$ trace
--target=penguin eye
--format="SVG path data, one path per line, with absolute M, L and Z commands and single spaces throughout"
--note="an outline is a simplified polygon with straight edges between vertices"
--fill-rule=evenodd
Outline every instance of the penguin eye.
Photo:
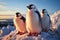
M 32 9 L 35 9 L 35 6 L 31 6 Z

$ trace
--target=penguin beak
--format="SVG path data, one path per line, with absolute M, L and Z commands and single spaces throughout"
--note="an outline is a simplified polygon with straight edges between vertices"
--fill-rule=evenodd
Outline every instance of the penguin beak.
M 26 7 L 29 9 L 31 9 L 31 7 L 29 6 Z
M 29 8 L 29 6 L 26 7 Z
M 27 6 L 28 9 L 33 9 L 29 6 Z

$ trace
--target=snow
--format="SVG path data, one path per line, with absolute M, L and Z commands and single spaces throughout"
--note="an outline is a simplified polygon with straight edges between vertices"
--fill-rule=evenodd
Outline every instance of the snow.
M 2 36 L 6 35 L 10 33 L 10 30 L 5 27 L 3 27 L 2 30 L 3 31 Z
M 60 25 L 60 11 L 56 11 L 54 14 L 50 15 L 52 23 L 53 29 L 54 27 L 56 31 Z
M 9 29 L 11 31 L 15 30 L 14 29 L 14 27 L 9 25 L 8 24 L 7 29 Z
M 47 32 L 40 32 L 42 33 L 37 36 L 27 36 L 28 33 L 22 34 L 24 35 L 16 34 L 19 32 L 13 28 L 15 27 L 9 25 L 6 27 L 2 27 L 2 30 L 0 27 L 0 40 L 59 40 L 60 38 L 60 11 L 55 12 L 54 14 L 50 15 L 52 23 L 52 31 L 50 30 Z
M 42 33 L 37 36 L 38 37 L 34 36 L 27 36 L 27 33 L 22 35 L 19 34 L 13 35 L 13 33 L 10 34 L 6 36 L 4 36 L 2 40 L 56 40 L 56 38 L 55 37 L 51 37 L 53 36 L 45 32 L 42 32 Z M 15 31 L 16 31 L 16 30 L 15 29 Z M 15 33 L 14 32 L 14 34 L 15 34 Z
M 8 34 L 15 29 L 14 28 L 14 27 L 9 25 L 6 27 L 2 27 L 0 30 L 0 37 L 4 36 Z

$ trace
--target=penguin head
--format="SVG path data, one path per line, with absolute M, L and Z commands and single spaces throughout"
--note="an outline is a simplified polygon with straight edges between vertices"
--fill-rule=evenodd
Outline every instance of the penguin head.
M 48 13 L 46 9 L 42 9 L 42 14 Z
M 46 9 L 42 9 L 41 12 L 41 17 L 47 16 L 48 14 L 48 13 Z
M 17 18 L 21 18 L 22 17 L 21 13 L 17 12 L 16 11 L 16 16 Z
M 41 11 L 43 15 L 48 15 L 48 11 L 46 9 L 42 9 L 42 11 Z
M 33 4 L 31 4 L 26 7 L 30 10 L 37 10 L 36 6 Z

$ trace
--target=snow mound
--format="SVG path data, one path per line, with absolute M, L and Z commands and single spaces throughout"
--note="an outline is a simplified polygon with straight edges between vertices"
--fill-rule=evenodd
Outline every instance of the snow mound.
M 36 37 L 37 36 L 27 36 L 28 33 L 22 34 L 24 35 L 16 34 L 18 32 L 16 30 L 12 32 L 8 35 L 6 36 L 4 36 L 2 40 L 55 40 L 57 39 L 53 37 L 48 33 L 44 32 L 40 32 L 42 33 Z

